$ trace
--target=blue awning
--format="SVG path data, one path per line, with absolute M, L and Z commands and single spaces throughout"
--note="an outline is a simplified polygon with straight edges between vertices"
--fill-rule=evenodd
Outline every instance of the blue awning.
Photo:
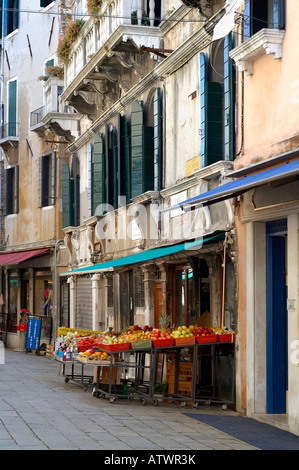
M 172 255 L 181 252 L 194 249 L 197 250 L 201 248 L 203 244 L 213 243 L 223 240 L 225 236 L 225 232 L 218 231 L 210 235 L 204 236 L 203 238 L 190 241 L 183 242 L 176 244 L 147 250 L 131 255 L 101 263 L 65 272 L 64 275 L 73 275 L 114 271 L 115 268 L 120 268 L 131 265 L 139 264 L 159 258 Z
M 168 212 L 180 208 L 183 210 L 187 210 L 195 206 L 204 206 L 216 203 L 239 195 L 258 186 L 289 178 L 293 176 L 297 176 L 299 173 L 299 160 L 296 160 L 277 167 L 244 177 L 224 184 L 218 187 L 187 200 L 181 202 L 169 207 L 162 209 L 161 212 Z

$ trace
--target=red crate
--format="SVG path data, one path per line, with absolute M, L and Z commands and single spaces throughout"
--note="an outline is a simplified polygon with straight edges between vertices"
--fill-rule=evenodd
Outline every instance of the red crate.
M 235 340 L 235 334 L 233 333 L 229 333 L 225 334 L 220 334 L 216 336 L 218 336 L 218 340 L 221 342 L 234 342 Z
M 209 334 L 211 335 L 206 335 L 198 336 L 196 337 L 197 341 L 197 343 L 213 343 L 217 341 L 217 337 L 221 335 L 213 334 Z
M 123 343 L 109 344 L 101 343 L 103 344 L 99 345 L 99 348 L 102 349 L 109 351 L 124 351 L 129 349 L 131 343 L 129 342 L 125 343 Z
M 195 344 L 195 337 L 193 336 L 194 337 L 189 337 L 175 338 L 175 345 L 180 346 L 191 345 Z
M 168 347 L 173 346 L 174 342 L 174 339 L 170 338 L 172 339 L 168 339 L 152 340 L 152 342 L 154 347 Z

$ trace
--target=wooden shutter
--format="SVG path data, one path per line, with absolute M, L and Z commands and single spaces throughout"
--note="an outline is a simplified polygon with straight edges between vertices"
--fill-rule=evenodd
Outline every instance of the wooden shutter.
M 122 131 L 123 135 L 124 157 L 124 193 L 126 196 L 126 203 L 129 204 L 131 197 L 131 138 L 129 134 L 128 122 L 126 116 L 122 116 Z
M 105 126 L 105 193 L 106 191 L 105 199 L 105 203 L 109 204 L 113 206 L 113 161 L 112 152 L 111 135 L 113 131 L 112 129 L 111 133 L 107 124 Z
M 201 112 L 201 168 L 223 159 L 222 158 L 223 123 L 222 110 L 223 94 L 221 84 L 217 82 L 212 82 L 207 80 L 207 70 L 206 61 L 204 53 L 200 53 L 200 94 L 201 98 L 200 102 Z
M 117 144 L 117 158 L 118 179 L 117 183 L 118 189 L 118 195 L 122 197 L 121 203 L 128 204 L 127 195 L 127 189 L 129 192 L 129 183 L 127 187 L 127 178 L 129 173 L 129 169 L 127 167 L 128 134 L 127 125 L 127 120 L 125 115 L 118 114 L 118 121 Z
M 244 5 L 244 40 L 246 40 L 250 38 L 252 33 L 252 29 L 251 24 L 252 24 L 251 20 L 252 10 L 252 0 L 245 0 Z
M 16 165 L 13 170 L 14 172 L 13 178 L 14 190 L 13 199 L 14 197 L 13 204 L 13 211 L 15 214 L 19 212 L 19 165 Z
M 88 152 L 88 212 L 91 217 L 93 214 L 93 145 L 90 141 L 89 143 Z
M 154 189 L 158 191 L 162 190 L 162 110 L 161 89 L 157 87 L 154 97 Z
M 57 175 L 56 168 L 57 168 L 56 163 L 56 152 L 54 151 L 51 152 L 53 153 L 49 156 L 49 160 L 51 161 L 50 169 L 51 167 L 51 186 L 49 192 L 49 203 L 50 205 L 54 205 L 56 202 L 56 173 Z
M 73 207 L 72 188 L 72 181 L 70 177 L 70 172 L 68 164 L 64 161 L 62 161 L 62 200 L 63 222 L 63 228 L 74 225 L 73 214 L 72 205 Z
M 273 28 L 280 29 L 284 29 L 285 27 L 285 0 L 273 0 Z
M 9 168 L 5 170 L 5 199 L 4 204 L 5 202 L 5 215 L 9 215 L 13 213 L 13 196 L 12 192 L 13 184 L 13 175 L 12 168 Z
M 204 53 L 200 53 L 200 97 L 201 129 L 201 167 L 204 167 L 206 163 L 206 89 L 207 75 L 206 58 Z
M 143 126 L 143 109 L 142 105 L 137 102 L 132 102 L 131 121 L 131 197 L 133 198 L 143 193 Z
M 92 163 L 92 215 L 96 214 L 96 208 L 100 205 L 105 203 L 105 169 L 104 152 L 103 137 L 102 135 L 94 134 L 93 154 Z
M 48 205 L 48 201 L 49 181 L 49 167 L 48 160 L 45 156 L 41 156 L 38 160 L 38 168 L 39 179 L 38 198 L 38 207 L 43 207 Z
M 225 160 L 233 160 L 234 156 L 234 97 L 233 74 L 233 67 L 232 60 L 229 55 L 229 53 L 232 48 L 232 37 L 230 33 L 229 35 L 224 38 L 224 156 Z
M 111 175 L 113 183 L 112 194 L 112 204 L 115 210 L 116 209 L 118 208 L 118 198 L 120 194 L 119 186 L 120 182 L 119 174 L 119 170 L 118 147 L 118 142 L 116 132 L 115 129 L 111 130 L 111 144 L 112 150 L 111 148 L 112 156 L 112 175 Z
M 142 174 L 142 192 L 151 191 L 149 190 L 154 190 L 154 128 L 147 126 L 143 128 L 143 151 Z
M 16 130 L 17 106 L 17 82 L 18 81 L 14 80 L 8 83 L 8 127 L 9 125 L 8 131 L 8 135 L 11 136 L 16 136 L 17 134 Z

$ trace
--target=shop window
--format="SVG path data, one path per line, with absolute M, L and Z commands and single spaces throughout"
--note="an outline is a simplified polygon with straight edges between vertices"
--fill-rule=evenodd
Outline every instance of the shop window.
M 4 202 L 5 206 L 5 215 L 9 215 L 18 213 L 19 209 L 19 167 L 17 164 L 16 166 L 9 168 L 5 170 L 5 198 Z
M 56 200 L 56 152 L 52 152 L 51 154 L 45 155 L 39 158 L 39 207 L 44 207 L 54 205 Z
M 6 36 L 16 30 L 19 26 L 19 0 L 4 0 L 3 3 L 3 26 L 4 36 Z
M 16 332 L 17 320 L 17 303 L 18 293 L 19 283 L 18 279 L 13 277 L 14 276 L 10 276 L 9 283 L 9 312 L 8 331 L 11 332 Z

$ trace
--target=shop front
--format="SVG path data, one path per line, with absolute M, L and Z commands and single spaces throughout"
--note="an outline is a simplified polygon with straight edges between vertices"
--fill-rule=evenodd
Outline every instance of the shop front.
M 8 253 L 0 255 L 1 275 L 1 292 L 3 301 L 2 308 L 2 314 L 6 314 L 6 346 L 20 350 L 22 341 L 23 329 L 19 325 L 23 323 L 22 313 L 53 317 L 54 311 L 53 278 L 51 264 L 52 266 L 52 257 L 50 247 L 37 250 L 32 250 L 20 252 Z

